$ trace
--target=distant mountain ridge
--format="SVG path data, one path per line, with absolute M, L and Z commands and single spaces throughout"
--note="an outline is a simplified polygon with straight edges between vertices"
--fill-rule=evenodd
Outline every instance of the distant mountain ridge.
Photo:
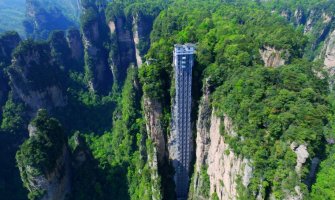
M 46 39 L 48 36 L 50 31 L 55 29 L 59 29 L 63 30 L 67 29 L 71 26 L 79 27 L 80 12 L 81 8 L 80 4 L 80 0 L 0 0 L 0 32 L 11 31 L 13 30 L 18 32 L 22 37 L 30 37 L 42 39 Z

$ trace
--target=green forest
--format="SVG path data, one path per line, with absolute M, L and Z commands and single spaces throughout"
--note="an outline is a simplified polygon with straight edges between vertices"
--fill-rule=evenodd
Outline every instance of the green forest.
M 232 199 L 297 199 L 328 200 L 335 199 L 335 127 L 334 66 L 325 66 L 325 60 L 335 52 L 335 2 L 331 0 L 278 0 L 274 1 L 222 0 L 130 0 L 124 1 L 80 0 L 79 11 L 75 1 L 42 2 L 30 0 L 37 14 L 25 20 L 19 30 L 5 32 L 1 29 L 11 29 L 0 21 L 0 80 L 0 198 L 11 200 L 67 199 L 80 200 L 176 200 L 173 163 L 170 157 L 176 91 L 173 58 L 174 45 L 190 43 L 197 45 L 192 76 L 192 104 L 191 121 L 194 147 L 192 157 L 188 200 L 209 199 L 229 199 L 226 195 L 233 195 Z M 210 163 L 202 163 L 199 175 L 197 171 L 199 124 L 202 100 L 208 96 L 208 112 L 221 120 L 220 137 L 229 148 L 222 154 L 235 156 L 249 161 L 252 172 L 248 185 L 243 184 L 243 175 L 231 176 L 235 192 L 217 193 L 228 190 L 221 179 L 220 191 L 208 171 Z M 224 121 L 228 117 L 232 121 L 236 135 L 228 134 Z M 304 147 L 307 155 L 302 164 L 298 164 L 300 147 Z M 45 23 L 45 18 L 55 24 Z M 277 59 L 281 64 L 275 65 Z M 206 145 L 211 145 L 210 139 Z

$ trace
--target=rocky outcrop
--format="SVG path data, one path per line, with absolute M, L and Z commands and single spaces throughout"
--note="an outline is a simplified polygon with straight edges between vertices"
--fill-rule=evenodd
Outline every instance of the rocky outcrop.
M 335 29 L 330 35 L 325 44 L 324 49 L 325 50 L 324 55 L 324 63 L 325 67 L 327 70 L 331 75 L 335 75 Z
M 238 197 L 237 187 L 246 187 L 249 185 L 252 174 L 252 169 L 250 166 L 250 161 L 239 156 L 234 153 L 225 142 L 224 138 L 220 132 L 221 123 L 223 122 L 225 126 L 225 133 L 233 137 L 236 135 L 231 119 L 226 115 L 223 120 L 219 118 L 215 115 L 215 111 L 211 111 L 209 100 L 208 92 L 205 92 L 199 110 L 199 116 L 197 124 L 196 157 L 195 171 L 191 188 L 192 193 L 190 195 L 190 199 L 207 199 L 215 193 L 220 200 L 227 199 L 237 199 Z M 237 185 L 239 184 L 239 177 L 241 177 L 241 185 Z M 206 178 L 210 185 L 204 185 L 206 182 Z M 206 173 L 203 172 L 204 168 Z
M 26 104 L 29 108 L 31 116 L 35 114 L 38 109 L 43 108 L 50 110 L 57 107 L 64 107 L 67 103 L 67 98 L 63 88 L 62 79 L 64 79 L 58 66 L 53 63 L 50 54 L 50 47 L 46 44 L 35 43 L 29 40 L 28 41 L 22 42 L 18 48 L 19 50 L 14 55 L 12 64 L 9 68 L 10 85 L 14 98 Z
M 301 170 L 304 163 L 305 164 L 308 157 L 309 157 L 309 153 L 308 153 L 306 145 L 297 145 L 295 142 L 290 145 L 290 146 L 293 152 L 294 151 L 296 153 L 297 159 L 297 163 L 295 169 L 297 173 L 297 174 L 301 174 Z
M 266 46 L 263 47 L 263 48 L 259 50 L 259 52 L 266 67 L 278 67 L 283 65 L 287 62 L 289 58 L 289 54 L 287 51 L 283 50 L 278 50 L 272 47 Z
M 306 47 L 305 52 L 305 56 L 309 58 L 309 59 L 313 59 L 317 58 L 319 53 L 318 49 L 323 47 L 319 45 L 323 43 L 330 34 L 333 27 L 335 23 L 334 17 L 333 10 L 330 10 L 332 2 L 322 2 L 322 3 L 314 5 L 309 6 L 309 8 L 304 8 L 299 6 L 293 10 L 289 10 L 286 8 L 282 8 L 278 10 L 273 10 L 273 13 L 276 13 L 282 16 L 288 21 L 292 23 L 297 27 L 299 26 L 303 26 L 304 30 L 303 30 L 305 35 L 308 35 L 309 41 Z
M 290 20 L 291 16 L 291 11 L 288 9 L 284 9 L 286 10 L 282 10 L 280 14 L 280 15 L 286 19 L 288 22 Z
M 150 137 L 154 143 L 157 150 L 157 152 L 158 162 L 163 163 L 166 155 L 166 149 L 165 144 L 166 146 L 165 139 L 163 133 L 161 121 L 162 113 L 162 107 L 161 103 L 156 100 L 153 100 L 147 97 L 144 97 L 144 110 L 146 122 L 146 126 L 147 132 Z

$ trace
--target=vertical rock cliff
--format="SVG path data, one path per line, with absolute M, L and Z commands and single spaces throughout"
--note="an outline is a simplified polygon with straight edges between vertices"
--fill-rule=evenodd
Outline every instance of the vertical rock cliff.
M 126 77 L 126 73 L 128 68 L 131 64 L 136 64 L 135 49 L 133 38 L 133 34 L 131 28 L 131 20 L 125 16 L 126 15 L 122 12 L 118 14 L 113 13 L 108 15 L 112 15 L 108 21 L 108 25 L 110 30 L 112 41 L 112 48 L 110 51 L 110 60 L 111 58 L 110 64 L 113 70 L 114 77 L 118 83 L 121 87 Z
M 74 66 L 71 66 L 71 69 L 74 70 L 83 71 L 84 67 L 84 49 L 82 41 L 82 38 L 79 30 L 75 29 L 69 29 L 67 33 L 66 39 L 71 52 L 71 64 Z
M 105 46 L 109 43 L 108 40 L 108 28 L 105 23 L 104 16 L 104 11 L 99 9 L 95 4 L 92 3 L 84 6 L 81 23 L 82 27 L 83 40 L 85 52 L 85 78 L 88 84 L 89 89 L 94 92 L 102 94 L 108 94 L 111 88 L 113 83 L 113 79 L 112 72 L 109 66 L 108 61 L 108 48 Z
M 22 145 L 17 153 L 16 157 L 21 176 L 25 187 L 30 191 L 28 197 L 31 199 L 54 200 L 64 200 L 69 194 L 71 190 L 71 167 L 70 156 L 65 135 L 64 134 L 62 128 L 57 120 L 48 117 L 45 110 L 40 110 L 37 116 L 29 126 L 29 134 L 30 138 Z
M 156 150 L 157 148 L 157 153 L 158 161 L 163 164 L 166 154 L 166 142 L 163 133 L 161 121 L 162 113 L 162 107 L 161 103 L 156 100 L 153 100 L 147 97 L 144 97 L 144 110 L 146 121 L 146 126 L 147 132 L 150 137 L 154 143 Z
M 145 15 L 141 12 L 136 12 L 126 15 L 122 10 L 117 13 L 112 9 L 108 9 L 107 12 L 107 23 L 110 31 L 111 37 L 110 62 L 111 68 L 113 69 L 113 73 L 119 84 L 122 85 L 125 79 L 127 70 L 132 64 L 138 67 L 142 65 L 144 56 L 147 52 L 149 48 L 150 40 L 150 33 L 152 29 L 154 16 Z
M 325 43 L 324 48 L 324 54 L 323 52 L 324 58 L 324 63 L 325 67 L 330 74 L 331 75 L 333 76 L 335 73 L 335 29 L 329 36 Z
M 219 200 L 230 199 L 238 199 L 238 190 L 249 185 L 252 174 L 252 169 L 250 165 L 250 161 L 239 156 L 234 153 L 225 142 L 222 134 L 228 134 L 231 136 L 235 137 L 236 135 L 231 119 L 226 115 L 223 120 L 215 116 L 215 110 L 212 111 L 209 99 L 209 91 L 207 86 L 199 108 L 199 114 L 197 123 L 196 156 L 195 171 L 191 182 L 189 198 L 192 199 L 209 199 L 210 197 L 217 196 Z M 225 130 L 222 130 L 223 125 Z
M 132 27 L 133 33 L 133 39 L 135 47 L 136 59 L 137 66 L 140 67 L 143 63 L 143 58 L 149 49 L 150 45 L 150 34 L 153 27 L 153 23 L 155 16 L 149 15 L 144 14 L 146 13 L 141 12 L 137 12 L 133 14 L 133 29 Z
M 65 36 L 65 32 L 63 31 L 53 31 L 51 35 L 49 36 L 49 40 L 51 51 L 51 53 L 53 60 L 57 66 L 59 66 L 60 69 L 66 71 L 70 70 L 71 60 L 71 50 L 68 45 L 68 43 Z

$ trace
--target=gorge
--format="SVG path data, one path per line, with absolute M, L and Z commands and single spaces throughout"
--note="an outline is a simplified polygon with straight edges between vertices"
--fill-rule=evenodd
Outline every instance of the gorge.
M 310 0 L 298 1 L 246 1 L 169 0 L 121 1 L 88 0 L 60 2 L 29 0 L 28 5 L 25 33 L 6 32 L 0 35 L 0 164 L 0 196 L 4 199 L 125 199 L 154 200 L 179 198 L 176 166 L 179 156 L 183 155 L 187 178 L 183 181 L 188 194 L 183 189 L 183 197 L 191 200 L 262 199 L 334 199 L 335 176 L 334 167 L 334 91 L 335 27 L 334 2 Z M 193 69 L 188 72 L 187 86 L 180 84 L 173 53 L 176 44 L 196 44 Z M 180 132 L 189 139 L 184 154 L 179 154 Z M 187 99 L 187 109 L 179 102 L 181 95 Z M 179 130 L 186 126 L 186 132 Z

